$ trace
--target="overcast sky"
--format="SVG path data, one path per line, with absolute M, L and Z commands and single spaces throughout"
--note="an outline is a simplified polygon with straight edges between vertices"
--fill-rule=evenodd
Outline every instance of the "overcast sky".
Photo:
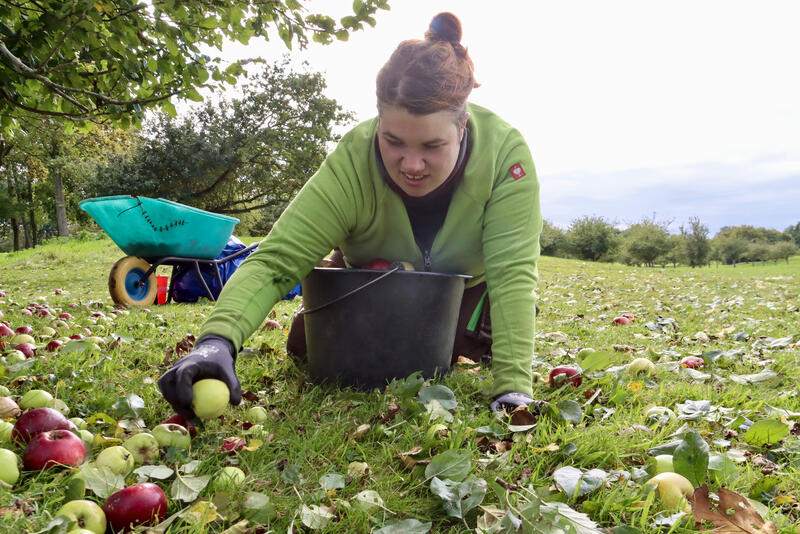
M 349 41 L 292 51 L 292 57 L 308 61 L 314 70 L 325 73 L 329 87 L 327 94 L 363 120 L 375 115 L 375 75 L 401 39 L 421 38 L 433 14 L 450 10 L 461 19 L 464 31 L 462 42 L 470 51 L 481 87 L 474 91 L 470 100 L 493 110 L 525 134 L 538 170 L 544 217 L 562 228 L 581 215 L 599 215 L 621 226 L 648 217 L 673 221 L 672 230 L 696 215 L 715 233 L 724 225 L 750 224 L 782 230 L 800 220 L 800 1 L 674 0 L 658 2 L 635 0 L 576 1 L 390 0 L 391 10 L 378 12 L 376 27 L 353 33 Z M 232 45 L 225 49 L 226 55 L 276 57 L 287 51 L 279 39 L 267 43 L 252 41 L 247 47 Z M 336 17 L 348 14 L 352 0 L 316 0 L 309 6 Z

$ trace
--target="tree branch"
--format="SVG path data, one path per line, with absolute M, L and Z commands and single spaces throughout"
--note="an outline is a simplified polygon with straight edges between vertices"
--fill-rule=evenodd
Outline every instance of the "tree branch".
M 86 15 L 86 9 L 76 20 L 64 33 L 61 38 L 52 48 L 50 52 L 45 59 L 41 61 L 39 65 L 35 70 L 37 72 L 41 72 L 43 67 L 46 65 L 58 49 L 62 46 L 65 41 L 67 37 L 81 21 L 85 19 Z

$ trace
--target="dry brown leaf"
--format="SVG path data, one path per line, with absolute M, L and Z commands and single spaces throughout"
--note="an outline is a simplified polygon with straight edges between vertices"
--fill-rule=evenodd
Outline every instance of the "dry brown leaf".
M 621 344 L 613 344 L 612 347 L 614 351 L 630 353 L 631 352 L 635 352 L 636 348 L 629 345 Z
M 536 423 L 536 419 L 535 415 L 528 410 L 526 406 L 519 406 L 515 408 L 511 414 L 510 423 L 512 425 L 524 426 L 525 425 L 532 425 Z
M 714 524 L 717 528 L 712 531 L 707 530 L 703 532 L 712 532 L 720 534 L 777 534 L 777 529 L 771 521 L 765 521 L 744 496 L 725 488 L 720 488 L 717 492 L 719 503 L 715 510 L 709 499 L 709 490 L 705 484 L 696 489 L 692 501 L 692 508 L 696 523 L 699 528 L 701 520 L 706 520 Z

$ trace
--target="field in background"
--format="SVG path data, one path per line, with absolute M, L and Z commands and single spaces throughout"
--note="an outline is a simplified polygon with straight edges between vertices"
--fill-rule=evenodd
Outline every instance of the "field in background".
M 224 465 L 237 464 L 248 474 L 243 491 L 222 491 L 207 485 L 195 494 L 170 493 L 180 476 L 156 479 L 170 494 L 170 514 L 178 514 L 199 500 L 205 514 L 184 514 L 165 527 L 170 532 L 222 531 L 236 525 L 268 524 L 264 529 L 237 532 L 285 532 L 293 523 L 300 531 L 349 532 L 422 532 L 428 522 L 432 532 L 468 532 L 481 525 L 487 533 L 514 515 L 529 533 L 547 523 L 581 525 L 579 533 L 601 532 L 600 528 L 629 526 L 616 532 L 698 532 L 692 519 L 679 510 L 665 510 L 645 481 L 648 451 L 696 429 L 712 458 L 711 469 L 695 467 L 697 482 L 707 482 L 713 491 L 723 485 L 752 499 L 758 511 L 775 522 L 778 533 L 796 532 L 800 516 L 800 399 L 798 391 L 800 344 L 800 256 L 787 263 L 689 268 L 641 268 L 549 258 L 541 259 L 535 371 L 545 376 L 553 366 L 582 363 L 590 369 L 579 388 L 555 388 L 537 381 L 529 419 L 496 417 L 487 410 L 490 371 L 466 366 L 421 391 L 413 382 L 365 393 L 309 384 L 302 369 L 285 355 L 284 344 L 292 314 L 300 301 L 281 302 L 272 313 L 283 329 L 258 331 L 236 364 L 248 401 L 207 426 L 193 441 L 190 457 L 166 450 L 161 463 L 173 469 L 199 459 L 193 476 L 214 478 Z M 88 420 L 100 448 L 126 436 L 135 420 L 150 429 L 172 413 L 153 382 L 178 358 L 170 350 L 187 335 L 196 332 L 212 304 L 154 306 L 115 316 L 106 287 L 109 268 L 124 254 L 106 239 L 52 244 L 15 254 L 0 254 L 0 309 L 12 327 L 30 323 L 37 333 L 53 319 L 23 316 L 20 311 L 31 301 L 74 316 L 58 334 L 73 334 L 87 329 L 104 340 L 96 349 L 49 354 L 41 348 L 36 358 L 11 366 L 1 381 L 16 399 L 29 389 L 46 389 L 65 402 L 73 414 Z M 12 489 L 0 489 L 0 531 L 44 531 L 63 502 L 70 470 L 25 473 Z M 269 413 L 262 432 L 242 428 L 247 406 L 264 405 Z M 217 452 L 225 437 L 244 437 L 250 448 L 233 457 Z M 653 376 L 632 375 L 625 366 L 635 357 L 645 357 L 657 365 Z M 704 357 L 707 365 L 699 370 L 684 369 L 677 362 L 688 354 Z M 667 407 L 675 417 L 652 418 L 645 413 L 654 406 Z M 613 326 L 611 320 L 625 312 L 636 317 L 628 326 Z M 586 346 L 602 352 L 592 361 L 577 352 Z M 434 476 L 456 480 L 444 489 L 432 482 Z M 86 495 L 102 503 L 103 487 Z M 130 485 L 146 475 L 132 473 L 125 481 Z M 143 401 L 131 407 L 130 393 Z M 98 310 L 108 318 L 91 317 Z

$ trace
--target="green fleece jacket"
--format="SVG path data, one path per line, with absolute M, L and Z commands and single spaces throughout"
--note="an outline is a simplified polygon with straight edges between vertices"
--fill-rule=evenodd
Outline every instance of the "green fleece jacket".
M 471 154 L 461 181 L 457 184 L 445 220 L 431 247 L 432 271 L 472 275 L 469 286 L 486 281 L 491 305 L 493 396 L 508 392 L 532 393 L 531 374 L 535 321 L 535 288 L 538 278 L 539 237 L 542 227 L 539 198 L 539 186 L 531 154 L 521 134 L 489 110 L 472 104 L 468 105 Z M 340 247 L 349 265 L 361 265 L 374 258 L 409 261 L 419 270 L 423 270 L 423 255 L 415 241 L 403 200 L 389 187 L 380 173 L 373 144 L 378 122 L 376 118 L 360 124 L 348 132 L 283 213 L 265 238 L 225 285 L 215 307 L 198 335 L 216 334 L 228 338 L 238 347 L 258 328 L 275 303 L 312 270 L 314 266 L 334 248 Z

